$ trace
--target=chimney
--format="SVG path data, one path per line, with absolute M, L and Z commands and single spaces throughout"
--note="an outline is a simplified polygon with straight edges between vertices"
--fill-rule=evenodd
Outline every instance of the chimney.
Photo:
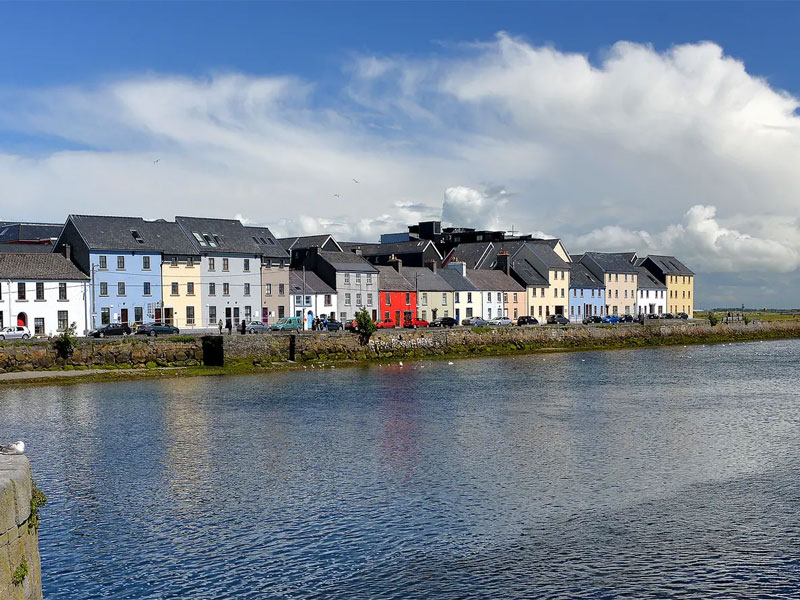
M 508 251 L 503 250 L 498 253 L 496 264 L 496 268 L 503 271 L 506 275 L 510 275 L 510 256 Z
M 362 250 L 360 246 L 355 246 L 353 249 L 353 251 L 356 255 L 361 256 L 362 256 Z
M 387 263 L 391 266 L 400 274 L 402 273 L 402 260 L 393 255 L 392 254 L 390 258 Z
M 71 248 L 70 244 L 64 244 L 63 249 L 63 254 L 64 256 L 67 260 L 71 260 Z
M 426 263 L 427 266 L 434 274 L 437 273 L 437 261 L 433 259 L 429 259 Z

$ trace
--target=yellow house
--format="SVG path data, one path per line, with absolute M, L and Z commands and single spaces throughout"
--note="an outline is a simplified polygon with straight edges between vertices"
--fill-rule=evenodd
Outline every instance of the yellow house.
M 639 263 L 653 274 L 656 278 L 667 286 L 667 312 L 674 314 L 681 313 L 687 313 L 689 318 L 693 318 L 694 294 L 694 272 L 673 256 L 655 255 L 649 255 Z
M 155 320 L 176 326 L 180 329 L 202 328 L 201 295 L 201 276 L 200 257 L 188 255 L 164 255 L 161 268 L 162 280 L 162 308 L 156 310 Z
M 579 261 L 597 278 L 605 284 L 605 296 L 606 308 L 605 315 L 634 315 L 638 313 L 637 304 L 638 272 L 635 253 L 619 253 L 585 252 Z

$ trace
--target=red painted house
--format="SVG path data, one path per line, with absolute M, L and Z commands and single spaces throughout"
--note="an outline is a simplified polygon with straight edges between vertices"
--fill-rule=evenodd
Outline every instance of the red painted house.
M 416 317 L 417 311 L 417 295 L 413 285 L 402 276 L 402 262 L 399 258 L 390 261 L 390 266 L 378 266 L 379 274 L 378 278 L 379 294 L 379 323 L 388 320 L 393 322 L 395 327 L 402 327 Z

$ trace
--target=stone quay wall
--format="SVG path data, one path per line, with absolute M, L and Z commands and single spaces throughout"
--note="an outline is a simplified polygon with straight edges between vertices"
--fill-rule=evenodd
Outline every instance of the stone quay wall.
M 347 332 L 308 332 L 297 334 L 275 334 L 223 337 L 225 363 L 247 361 L 262 366 L 292 360 L 298 363 L 308 362 L 363 361 L 391 358 L 494 354 L 548 350 L 563 350 L 646 347 L 678 344 L 707 343 L 800 337 L 800 322 L 774 322 L 719 324 L 713 327 L 706 323 L 678 321 L 674 324 L 541 327 L 475 328 L 462 327 L 451 329 L 379 330 L 365 343 L 358 335 Z
M 36 522 L 32 520 L 31 505 L 33 493 L 33 484 L 30 465 L 26 456 L 10 456 L 0 455 L 0 598 L 4 600 L 40 600 L 42 596 L 41 565 L 38 547 L 38 535 Z
M 201 364 L 203 356 L 201 338 L 183 337 L 178 339 L 129 337 L 117 340 L 98 340 L 82 339 L 77 341 L 75 347 L 67 359 L 61 358 L 50 340 L 0 343 L 0 372 L 43 370 L 67 370 L 97 368 L 136 368 L 176 366 L 189 366 Z

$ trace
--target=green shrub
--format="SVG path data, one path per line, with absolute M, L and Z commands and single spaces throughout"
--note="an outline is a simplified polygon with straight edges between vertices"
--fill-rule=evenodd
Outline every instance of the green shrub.
M 487 333 L 492 331 L 492 328 L 488 326 L 475 326 L 471 328 L 472 333 L 480 334 Z
M 39 508 L 44 506 L 47 502 L 47 496 L 38 487 L 35 482 L 33 484 L 32 495 L 30 503 L 30 516 L 28 522 L 28 528 L 32 531 L 38 531 L 39 527 Z
M 708 315 L 709 324 L 712 326 L 716 326 L 717 325 L 719 321 L 719 317 L 713 312 L 709 312 Z
M 23 582 L 29 571 L 27 562 L 25 558 L 23 558 L 21 564 L 13 571 L 11 581 L 14 586 L 18 586 Z
M 70 358 L 75 347 L 76 341 L 75 334 L 76 324 L 74 321 L 69 327 L 53 340 L 53 344 L 60 358 L 65 359 Z
M 365 308 L 362 308 L 356 315 L 356 320 L 359 334 L 361 338 L 361 342 L 365 345 L 377 330 L 377 326 L 374 322 Z

